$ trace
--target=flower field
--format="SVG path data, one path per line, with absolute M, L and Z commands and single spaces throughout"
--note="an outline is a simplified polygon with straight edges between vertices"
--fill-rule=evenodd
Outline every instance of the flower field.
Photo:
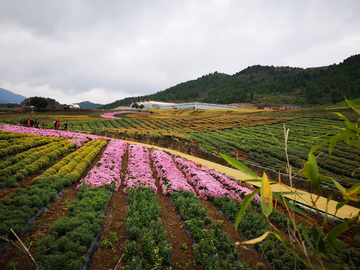
M 47 130 L 1 125 L 0 138 L 0 178 L 1 182 L 0 205 L 0 234 L 2 241 L 0 268 L 35 269 L 35 262 L 43 269 L 240 269 L 294 269 L 294 258 L 280 242 L 269 239 L 262 245 L 257 244 L 253 247 L 241 245 L 240 240 L 258 237 L 271 228 L 264 222 L 259 203 L 260 197 L 256 194 L 239 227 L 239 231 L 234 231 L 233 223 L 240 208 L 244 196 L 252 191 L 226 176 L 177 156 L 173 156 L 163 151 L 104 137 L 54 130 Z M 287 232 L 288 217 L 275 209 L 270 218 L 274 225 Z M 33 256 L 33 261 L 13 244 L 9 245 L 6 238 L 14 242 L 15 238 L 10 228 L 17 234 Z M 355 266 L 360 260 L 359 254 L 345 250 L 340 256 Z M 272 246 L 260 257 L 266 244 Z M 305 269 L 301 263 L 297 262 L 297 269 Z
M 217 265 L 218 269 L 244 269 L 244 263 L 239 260 L 241 256 L 234 245 L 223 231 L 223 221 L 213 221 L 202 205 L 195 185 L 176 165 L 175 158 L 164 152 L 147 148 L 143 146 L 130 144 L 119 140 L 105 140 L 99 137 L 68 133 L 65 138 L 57 131 L 43 131 L 43 136 L 38 135 L 42 130 L 17 127 L 18 132 L 0 131 L 1 144 L 4 154 L 1 160 L 2 183 L 0 213 L 0 234 L 5 245 L 5 239 L 14 239 L 11 229 L 18 235 L 29 248 L 37 264 L 44 269 L 75 269 L 96 267 L 95 253 L 111 249 L 124 258 L 119 264 L 119 268 L 137 269 L 170 267 L 174 269 L 191 265 L 195 267 Z M 111 234 L 101 231 L 112 198 L 120 194 L 126 198 L 125 204 L 126 214 L 112 229 L 120 228 L 121 222 L 126 229 L 123 236 L 115 231 Z M 14 256 L 15 244 L 9 248 L 6 244 L 2 249 L 0 263 L 3 267 L 14 267 L 18 269 L 26 269 L 31 265 L 31 261 L 18 253 Z M 173 210 L 170 214 L 181 215 L 182 235 L 173 239 L 174 231 L 168 232 L 169 225 L 161 219 L 165 214 L 160 205 L 159 195 L 170 203 Z M 61 198 L 68 193 L 73 193 L 73 198 L 66 200 L 66 211 L 62 211 L 60 217 L 53 206 L 57 204 L 61 206 Z M 38 223 L 49 214 L 48 208 L 53 215 L 45 221 L 50 224 L 40 237 L 37 234 Z M 181 246 L 180 253 L 182 260 L 175 257 L 180 255 L 174 252 L 174 242 Z M 100 247 L 92 251 L 91 247 L 101 235 Z M 221 183 L 212 177 L 214 183 L 227 196 Z M 182 250 L 194 252 L 183 260 Z M 121 237 L 127 240 L 120 246 Z M 212 194 L 208 194 L 204 199 L 208 200 Z M 113 264 L 118 263 L 113 260 L 107 264 Z M 188 239 L 182 243 L 182 236 Z M 158 192 L 159 187 L 165 194 Z M 16 152 L 10 151 L 16 147 Z

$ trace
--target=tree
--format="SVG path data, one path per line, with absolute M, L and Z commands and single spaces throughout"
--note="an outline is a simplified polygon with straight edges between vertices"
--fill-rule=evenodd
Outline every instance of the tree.
M 30 98 L 30 105 L 34 106 L 40 110 L 44 109 L 48 106 L 48 102 L 46 98 L 40 97 L 34 97 Z

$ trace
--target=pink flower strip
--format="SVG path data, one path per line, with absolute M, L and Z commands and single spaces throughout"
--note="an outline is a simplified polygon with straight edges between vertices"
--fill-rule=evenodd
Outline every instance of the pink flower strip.
M 195 193 L 194 188 L 188 184 L 187 180 L 181 171 L 177 167 L 173 161 L 172 156 L 163 151 L 158 150 L 154 150 L 151 155 L 153 161 L 153 165 L 156 169 L 158 176 L 160 179 L 160 186 L 161 184 L 163 194 L 166 195 L 169 193 L 172 194 L 174 191 L 185 190 Z
M 120 111 L 118 112 L 112 112 L 101 114 L 100 117 L 112 119 L 118 119 L 118 117 L 113 116 L 118 114 L 133 113 L 139 113 L 135 111 Z
M 81 138 L 86 140 L 90 139 L 96 141 L 100 139 L 110 140 L 108 139 L 109 138 L 79 133 L 75 133 L 67 131 L 48 129 L 41 129 L 29 127 L 25 127 L 12 125 L 0 125 L 0 130 L 10 131 L 13 132 L 38 135 L 50 137 L 63 137 L 67 139 Z
M 95 166 L 87 175 L 82 182 L 86 185 L 93 186 L 102 186 L 106 184 L 114 187 L 116 191 L 120 188 L 121 183 L 121 179 L 122 159 L 126 151 L 127 143 L 119 140 L 111 140 L 108 144 L 105 150 L 101 159 Z
M 156 194 L 157 192 L 156 182 L 152 175 L 152 171 L 150 165 L 149 150 L 144 146 L 140 145 L 136 145 L 130 144 L 129 149 L 128 166 L 126 174 L 124 183 L 125 187 L 123 190 L 126 194 L 128 189 L 133 188 L 137 189 L 139 187 L 147 187 L 153 189 Z

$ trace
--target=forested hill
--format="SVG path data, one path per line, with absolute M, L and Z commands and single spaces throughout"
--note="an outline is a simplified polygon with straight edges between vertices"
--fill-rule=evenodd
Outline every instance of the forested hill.
M 269 103 L 274 104 L 288 103 L 301 105 L 302 104 L 326 104 L 338 102 L 343 100 L 345 96 L 350 99 L 356 98 L 360 97 L 360 55 L 355 55 L 348 58 L 341 63 L 325 67 L 312 68 L 306 69 L 299 68 L 266 66 L 257 65 L 249 67 L 233 75 L 228 75 L 216 72 L 211 74 L 205 75 L 195 80 L 182 83 L 151 95 L 123 99 L 103 106 L 102 108 L 115 108 L 119 106 L 129 106 L 132 101 L 147 99 L 170 102 L 189 102 L 194 101 L 225 104 L 246 102 L 253 103 Z

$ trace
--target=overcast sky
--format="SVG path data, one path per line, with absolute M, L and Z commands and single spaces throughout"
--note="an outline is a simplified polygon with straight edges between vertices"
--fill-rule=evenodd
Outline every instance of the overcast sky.
M 352 55 L 360 53 L 360 0 L 320 0 L 316 1 L 264 0 L 116 0 L 0 0 L 0 87 L 28 97 L 33 96 L 50 97 L 67 104 L 84 101 L 106 104 L 127 97 L 149 94 L 164 90 L 179 83 L 192 80 L 215 71 L 231 75 L 255 64 L 306 68 L 337 64 Z

